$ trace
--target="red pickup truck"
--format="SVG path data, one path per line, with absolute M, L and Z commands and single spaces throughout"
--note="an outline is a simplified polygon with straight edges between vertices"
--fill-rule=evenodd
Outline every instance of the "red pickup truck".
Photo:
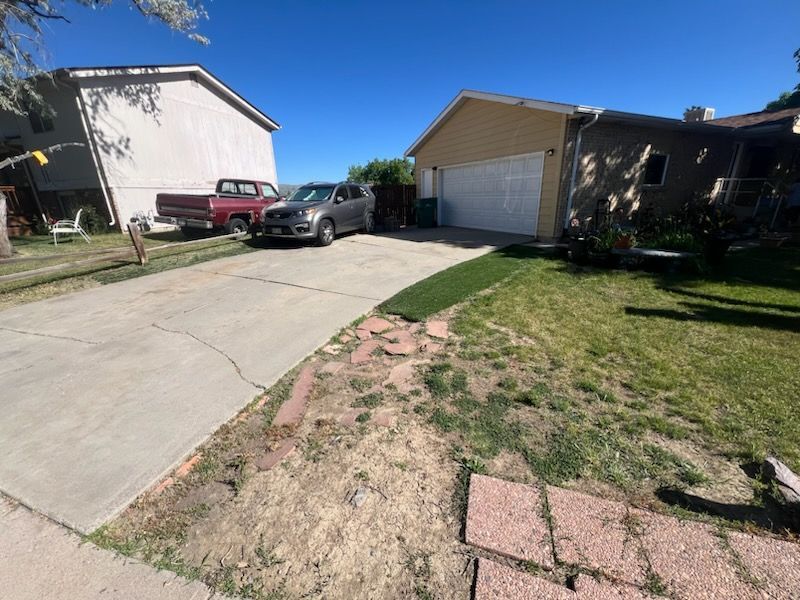
M 179 226 L 186 235 L 190 236 L 200 230 L 214 230 L 221 229 L 228 233 L 246 232 L 253 226 L 260 226 L 262 209 L 279 200 L 278 192 L 271 183 L 251 180 L 221 179 L 217 182 L 215 193 L 204 195 L 192 195 L 159 193 L 156 199 L 156 207 L 158 215 L 154 218 L 156 222 Z

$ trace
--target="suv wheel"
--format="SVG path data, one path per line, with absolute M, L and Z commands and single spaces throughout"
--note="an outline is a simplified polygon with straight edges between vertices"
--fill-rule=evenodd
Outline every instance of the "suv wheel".
M 248 227 L 247 223 L 243 220 L 239 218 L 233 218 L 228 221 L 225 227 L 225 231 L 229 234 L 238 233 L 245 233 L 248 231 Z
M 319 224 L 318 228 L 317 241 L 320 246 L 328 246 L 333 242 L 335 235 L 335 231 L 333 223 L 327 219 L 323 219 Z
M 373 212 L 368 212 L 365 218 L 364 229 L 366 233 L 373 233 L 375 230 L 375 216 Z

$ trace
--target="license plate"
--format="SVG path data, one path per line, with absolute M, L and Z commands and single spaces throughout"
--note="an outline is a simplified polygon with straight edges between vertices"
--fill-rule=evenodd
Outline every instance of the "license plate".
M 271 233 L 276 234 L 281 234 L 282 232 L 282 228 L 280 227 L 275 227 L 271 228 Z

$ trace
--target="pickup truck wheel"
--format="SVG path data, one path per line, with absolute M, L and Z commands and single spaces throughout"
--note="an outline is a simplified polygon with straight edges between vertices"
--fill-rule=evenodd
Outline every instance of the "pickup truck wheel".
M 319 224 L 318 228 L 317 241 L 320 246 L 329 246 L 333 242 L 335 235 L 335 231 L 333 223 L 327 219 L 323 219 Z
M 374 233 L 375 229 L 375 217 L 374 213 L 370 212 L 365 216 L 364 229 L 366 233 Z
M 225 226 L 225 230 L 227 234 L 240 233 L 245 233 L 248 231 L 248 227 L 247 223 L 243 220 L 238 218 L 231 218 Z

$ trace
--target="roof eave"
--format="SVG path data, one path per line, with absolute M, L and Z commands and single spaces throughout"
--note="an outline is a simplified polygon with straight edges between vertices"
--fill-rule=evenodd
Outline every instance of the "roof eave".
M 79 79 L 116 76 L 157 74 L 190 73 L 198 74 L 214 88 L 228 98 L 258 121 L 265 125 L 271 132 L 281 129 L 280 124 L 258 109 L 227 85 L 212 74 L 200 64 L 183 64 L 179 65 L 111 67 L 64 68 L 53 71 L 54 75 L 63 75 L 70 79 Z

